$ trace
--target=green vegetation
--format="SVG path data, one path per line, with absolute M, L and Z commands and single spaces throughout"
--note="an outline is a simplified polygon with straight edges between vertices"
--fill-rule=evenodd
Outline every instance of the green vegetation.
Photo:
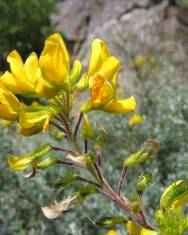
M 0 28 L 0 51 L 1 53 L 0 58 L 1 70 L 6 66 L 5 60 L 7 53 L 14 49 L 19 50 L 23 56 L 25 56 L 32 51 L 40 52 L 45 36 L 54 31 L 53 30 L 50 20 L 50 14 L 55 10 L 56 6 L 56 0 L 31 0 L 27 1 L 23 0 L 0 0 L 0 11 L 1 15 Z

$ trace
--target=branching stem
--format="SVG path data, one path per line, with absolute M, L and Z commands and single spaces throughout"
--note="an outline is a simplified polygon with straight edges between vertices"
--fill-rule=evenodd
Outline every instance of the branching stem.
M 126 177 L 128 173 L 128 168 L 124 166 L 119 180 L 117 191 L 117 195 L 120 196 L 123 185 L 125 181 Z

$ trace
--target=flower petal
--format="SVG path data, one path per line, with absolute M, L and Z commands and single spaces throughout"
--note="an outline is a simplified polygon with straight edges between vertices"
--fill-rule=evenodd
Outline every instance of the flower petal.
M 40 57 L 39 62 L 45 79 L 46 79 L 51 83 L 58 86 L 62 86 L 65 82 L 67 78 L 70 71 L 70 61 L 68 52 L 64 42 L 60 34 L 56 33 L 47 38 L 44 49 Z
M 104 41 L 100 39 L 95 39 L 94 41 L 93 39 L 91 51 L 90 62 L 89 67 L 88 74 L 89 78 L 91 76 L 100 69 L 101 66 L 110 55 L 110 53 Z
M 103 64 L 99 70 L 98 73 L 104 77 L 105 79 L 110 80 L 114 77 L 114 75 L 118 73 L 120 64 L 120 62 L 116 57 L 112 56 L 110 56 Z
M 121 100 L 114 101 L 114 100 L 110 102 L 102 108 L 103 111 L 108 112 L 112 112 L 118 114 L 126 114 L 130 112 L 133 112 L 135 110 L 136 104 L 135 98 L 132 95 L 130 98 Z
M 156 231 L 150 230 L 142 227 L 136 224 L 131 221 L 130 220 L 127 224 L 127 229 L 130 235 L 159 235 L 160 233 Z

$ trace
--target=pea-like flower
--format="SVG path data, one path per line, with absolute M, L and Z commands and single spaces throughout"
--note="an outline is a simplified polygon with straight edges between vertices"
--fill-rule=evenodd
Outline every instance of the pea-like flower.
M 44 77 L 49 83 L 57 87 L 64 88 L 65 88 L 67 84 L 65 83 L 67 82 L 70 70 L 70 60 L 68 52 L 64 42 L 60 34 L 56 33 L 47 38 L 45 42 L 45 46 L 41 54 L 39 61 L 41 70 Z
M 32 96 L 36 97 L 39 96 L 52 97 L 56 95 L 58 90 L 54 88 L 51 84 L 44 80 L 39 66 L 39 62 L 36 53 L 31 53 L 27 59 L 24 64 L 22 59 L 18 52 L 15 50 L 8 55 L 7 60 L 9 63 L 11 72 L 7 71 L 0 77 L 0 82 L 8 89 L 15 94 L 19 94 L 27 96 Z
M 117 58 L 111 55 L 106 45 L 103 41 L 99 39 L 95 39 L 92 44 L 90 63 L 88 73 L 88 85 L 90 90 L 91 96 L 89 100 L 81 107 L 81 112 L 87 112 L 93 110 L 98 110 L 120 114 L 125 114 L 134 111 L 136 106 L 136 102 L 133 96 L 127 99 L 118 99 L 116 96 L 117 78 L 119 70 L 120 62 Z
M 20 111 L 22 106 L 21 104 L 14 94 L 12 93 L 5 87 L 0 83 L 0 118 L 5 119 L 3 120 L 13 121 L 17 119 L 18 119 Z
M 25 136 L 30 136 L 38 133 L 41 131 L 45 132 L 48 129 L 50 121 L 52 118 L 54 116 L 58 114 L 59 110 L 57 107 L 49 106 L 45 106 L 35 105 L 30 107 L 26 107 L 21 111 L 19 119 L 20 131 L 21 134 Z

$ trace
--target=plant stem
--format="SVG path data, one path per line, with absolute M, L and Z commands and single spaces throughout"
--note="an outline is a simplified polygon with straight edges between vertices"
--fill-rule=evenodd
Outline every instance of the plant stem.
M 97 147 L 95 148 L 96 152 L 97 162 L 100 167 L 101 167 L 102 163 L 101 159 L 102 151 L 100 147 Z
M 58 125 L 58 124 L 51 121 L 50 120 L 50 124 L 54 126 L 58 129 L 65 133 L 66 133 L 66 130 L 62 127 Z
M 76 138 L 78 131 L 79 127 L 83 117 L 83 113 L 80 113 L 76 126 L 74 132 L 74 137 Z
M 88 151 L 88 142 L 86 138 L 84 141 L 84 153 L 87 153 Z
M 57 160 L 57 164 L 60 164 L 72 167 L 76 167 L 77 169 L 77 167 L 73 162 L 69 162 L 61 160 Z
M 100 188 L 102 187 L 97 183 L 91 180 L 89 180 L 79 176 L 77 176 L 76 179 L 82 182 L 83 182 L 87 183 L 92 184 Z
M 148 222 L 145 214 L 144 203 L 143 196 L 143 192 L 138 192 L 139 197 L 141 202 L 141 209 L 140 213 L 143 223 L 143 225 L 148 227 L 149 228 L 153 230 L 156 229 L 155 227 Z
M 52 150 L 57 151 L 68 153 L 74 156 L 77 154 L 74 152 L 74 151 L 63 148 L 56 147 L 52 147 Z
M 119 180 L 117 191 L 117 195 L 120 196 L 123 185 L 125 181 L 126 177 L 128 173 L 128 168 L 124 166 Z

